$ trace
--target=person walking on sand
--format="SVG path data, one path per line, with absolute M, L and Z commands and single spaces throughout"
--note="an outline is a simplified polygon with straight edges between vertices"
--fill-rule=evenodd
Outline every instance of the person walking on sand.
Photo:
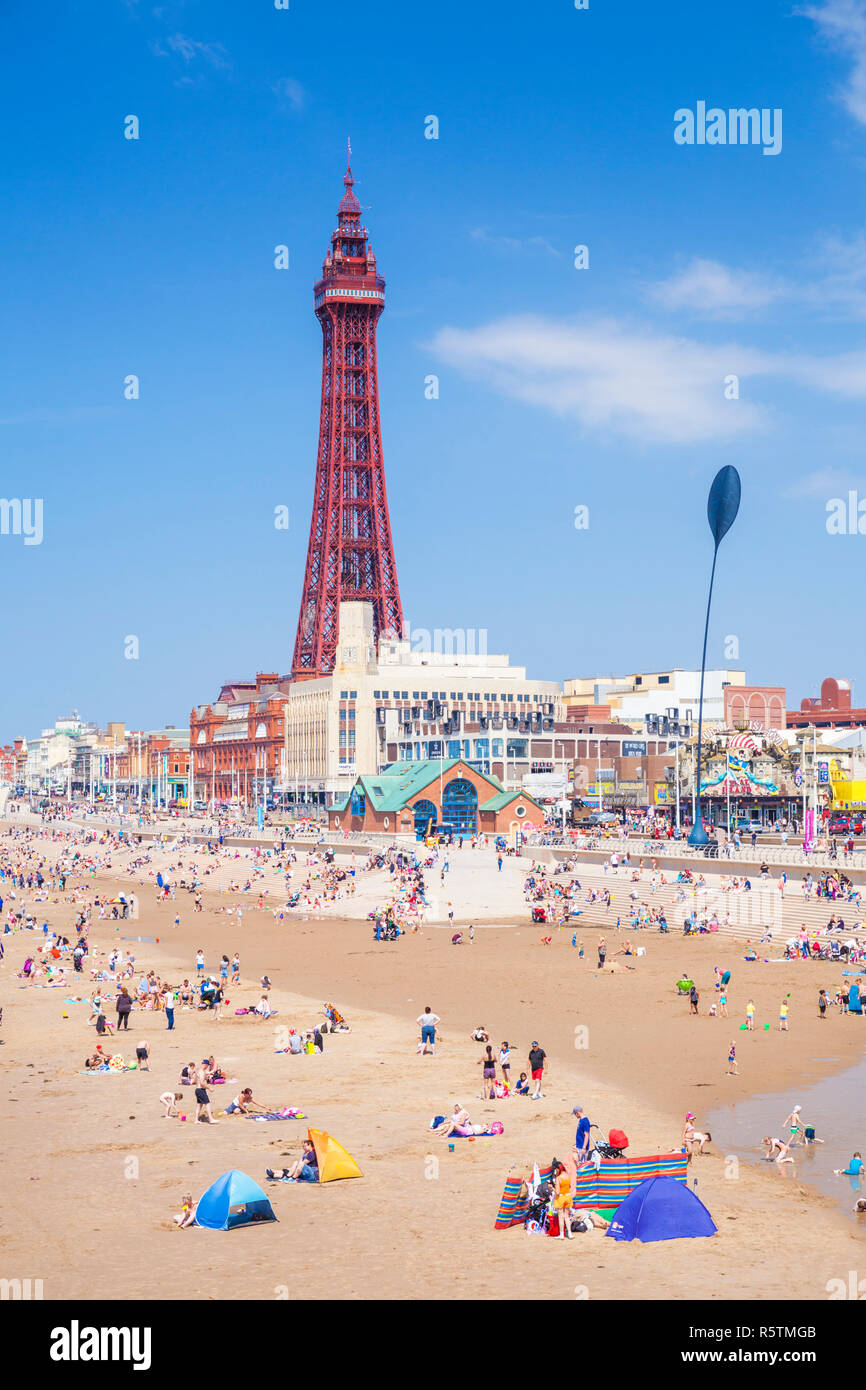
M 788 1031 L 788 1015 L 789 1009 L 788 1000 L 788 996 L 780 1002 L 779 1021 L 779 1031 Z
M 116 1001 L 117 1027 L 118 1033 L 121 1029 L 128 1031 L 129 1016 L 133 1006 L 133 1002 L 126 985 L 122 985 Z
M 538 1042 L 534 1040 L 528 1055 L 531 1076 L 535 1086 L 530 1098 L 535 1099 L 544 1098 L 541 1089 L 546 1053 L 540 1046 Z
M 826 1021 L 828 1002 L 826 991 L 820 988 L 818 1000 L 818 1016 L 821 1021 Z
M 693 982 L 689 991 L 690 1007 L 690 1013 L 695 1016 L 699 1016 L 699 992 Z
M 482 1078 L 483 1077 L 481 1098 L 487 1100 L 494 1098 L 494 1088 L 496 1076 L 496 1065 L 491 1043 L 486 1045 L 485 1056 L 478 1060 L 478 1064 L 483 1066 Z
M 421 1037 L 418 1047 L 418 1053 L 426 1053 L 429 1048 L 430 1055 L 435 1054 L 436 1027 L 440 1020 L 439 1016 L 432 1012 L 431 1007 L 427 1004 L 422 1014 L 416 1020 L 421 1029 Z
M 196 1108 L 195 1121 L 197 1122 L 203 1118 L 210 1124 L 216 1124 L 221 1123 L 213 1119 L 210 1099 L 207 1088 L 208 1078 L 208 1071 L 203 1064 L 196 1070 L 196 1087 L 195 1092 Z
M 510 1049 L 507 1040 L 502 1042 L 499 1053 L 499 1061 L 502 1072 L 503 1082 L 508 1087 L 510 1083 Z
M 573 1238 L 571 1230 L 571 1220 L 573 1205 L 573 1196 L 571 1190 L 571 1178 L 564 1165 L 559 1163 L 557 1167 L 554 1188 L 554 1209 L 557 1215 L 559 1228 L 558 1239 Z
M 605 938 L 601 937 L 598 942 L 597 946 L 598 956 L 598 968 L 602 969 L 605 964 L 607 947 Z
M 736 1059 L 736 1050 L 735 1041 L 732 1041 L 729 1048 L 728 1061 L 728 1066 L 727 1075 L 738 1075 L 738 1065 Z
M 719 1016 L 727 1018 L 728 1017 L 727 1004 L 727 995 L 726 990 L 722 990 L 719 996 Z
M 747 1031 L 753 1031 L 754 1027 L 755 1013 L 755 1005 L 753 1000 L 749 999 L 747 1003 L 746 1012 L 746 1019 Z

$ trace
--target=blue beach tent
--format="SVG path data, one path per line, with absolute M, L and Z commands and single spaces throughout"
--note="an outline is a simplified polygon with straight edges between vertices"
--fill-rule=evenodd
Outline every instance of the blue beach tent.
M 849 995 L 849 1012 L 855 1014 L 862 1014 L 862 1004 L 860 988 L 859 984 L 854 984 L 850 986 Z
M 617 1240 L 639 1240 L 644 1243 L 680 1238 L 689 1238 L 713 1235 L 718 1230 L 709 1212 L 693 1191 L 673 1177 L 655 1176 L 640 1183 L 617 1208 L 606 1234 Z
M 214 1182 L 201 1197 L 196 1208 L 195 1224 L 209 1229 L 226 1230 L 253 1223 L 277 1220 L 267 1195 L 254 1180 L 239 1170 L 229 1170 Z

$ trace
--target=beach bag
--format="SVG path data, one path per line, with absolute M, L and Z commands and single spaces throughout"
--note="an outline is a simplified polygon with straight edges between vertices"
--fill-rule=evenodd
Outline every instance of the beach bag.
M 445 1122 L 445 1117 L 440 1115 L 432 1117 L 429 1126 L 429 1130 L 435 1130 L 442 1124 Z
M 490 1126 L 490 1134 L 499 1134 L 503 1133 L 504 1129 L 502 1122 L 498 1121 L 493 1121 Z

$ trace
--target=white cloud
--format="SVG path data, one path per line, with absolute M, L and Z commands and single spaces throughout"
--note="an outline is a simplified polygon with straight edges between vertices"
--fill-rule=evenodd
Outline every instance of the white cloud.
M 784 286 L 752 272 L 733 269 L 715 261 L 696 257 L 685 268 L 666 279 L 647 288 L 647 297 L 668 310 L 690 310 L 714 318 L 739 318 L 755 310 L 763 308 L 786 293 Z
M 501 250 L 521 253 L 527 250 L 543 250 L 556 257 L 561 257 L 563 253 L 555 247 L 545 238 L 538 235 L 527 238 L 516 238 L 492 232 L 487 227 L 479 227 L 471 230 L 470 236 L 474 239 Z
M 608 431 L 651 443 L 688 444 L 708 440 L 729 439 L 770 427 L 770 409 L 742 397 L 742 383 L 763 377 L 853 399 L 866 399 L 866 353 L 850 353 L 826 358 L 768 353 L 738 344 L 713 345 L 607 319 L 558 321 L 532 315 L 501 319 L 472 329 L 442 327 L 430 345 L 439 357 L 464 374 L 486 382 L 501 393 L 576 420 L 588 431 Z M 741 399 L 725 399 L 725 378 L 734 373 L 741 381 Z
M 763 410 L 749 403 L 724 399 L 724 377 L 732 372 L 744 376 L 758 367 L 759 356 L 748 349 L 708 346 L 647 330 L 624 327 L 611 320 L 557 322 L 534 316 L 506 318 L 475 329 L 442 328 L 431 345 L 441 358 L 468 375 L 479 376 L 505 394 L 579 420 L 585 428 L 615 431 L 650 441 L 687 443 L 710 438 L 729 437 L 763 426 Z
M 838 495 L 845 492 L 857 483 L 854 475 L 828 465 L 810 473 L 797 480 L 786 489 L 783 494 L 787 499 L 800 500 L 816 497 L 826 497 Z
M 841 101 L 855 120 L 866 125 L 866 0 L 825 0 L 822 5 L 807 4 L 799 7 L 798 13 L 813 20 L 832 46 L 843 52 L 850 61 L 851 68 L 839 92 Z
M 866 318 L 866 236 L 860 233 L 848 239 L 834 236 L 817 243 L 813 252 L 801 261 L 795 274 L 788 276 L 739 269 L 708 259 L 697 257 L 666 279 L 646 285 L 643 290 L 644 299 L 667 311 L 687 313 L 710 320 L 733 321 L 756 317 L 770 306 L 789 305 L 830 321 L 860 321 Z
M 206 43 L 192 39 L 179 32 L 165 38 L 165 49 L 159 42 L 150 42 L 149 47 L 156 56 L 167 57 L 171 54 L 180 58 L 187 67 L 198 58 L 204 58 L 214 69 L 229 70 L 231 65 L 228 60 L 223 45 Z
M 300 83 L 290 77 L 279 80 L 274 87 L 274 92 L 295 111 L 300 111 L 305 104 L 306 94 Z

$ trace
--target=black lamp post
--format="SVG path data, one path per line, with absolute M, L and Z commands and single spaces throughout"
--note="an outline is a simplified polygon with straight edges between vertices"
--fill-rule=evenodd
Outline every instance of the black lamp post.
M 707 517 L 714 540 L 714 550 L 707 605 L 701 669 L 698 742 L 695 793 L 695 820 L 689 838 L 689 844 L 700 847 L 708 843 L 709 837 L 704 827 L 701 806 L 701 770 L 703 703 L 708 631 L 717 554 L 720 543 L 736 519 L 741 499 L 741 484 L 739 475 L 735 467 L 727 464 L 716 474 L 710 489 L 707 506 Z

